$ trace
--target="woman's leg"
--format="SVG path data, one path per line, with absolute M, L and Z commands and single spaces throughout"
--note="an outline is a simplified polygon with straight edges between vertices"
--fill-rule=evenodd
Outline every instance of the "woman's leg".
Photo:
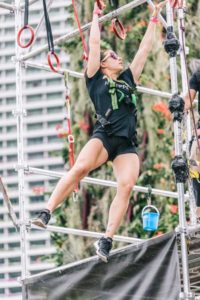
M 127 153 L 129 154 L 124 154 L 117 156 L 113 162 L 113 167 L 114 173 L 116 177 L 117 183 L 117 192 L 115 197 L 110 207 L 109 214 L 108 223 L 106 231 L 105 236 L 112 238 L 119 226 L 127 210 L 132 189 L 136 182 L 138 178 L 140 165 L 138 155 L 131 153 Z
M 79 181 L 88 174 L 91 170 L 95 169 L 104 163 L 108 158 L 108 154 L 102 143 L 100 139 L 96 138 L 93 138 L 84 146 L 79 155 L 74 165 L 71 170 L 62 177 L 57 184 L 47 204 L 47 209 L 49 209 L 52 213 L 58 205 L 63 202 L 66 197 L 72 192 Z

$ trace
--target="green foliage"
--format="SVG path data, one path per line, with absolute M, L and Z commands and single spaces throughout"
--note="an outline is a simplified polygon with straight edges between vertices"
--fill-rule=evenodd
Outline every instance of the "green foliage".
M 160 111 L 151 108 L 156 104 L 162 103 L 163 107 L 168 103 L 165 99 L 139 94 L 138 99 L 138 131 L 141 157 L 142 161 L 141 174 L 137 184 L 143 186 L 150 185 L 154 188 L 175 191 L 175 185 L 171 167 L 171 160 L 173 156 L 173 133 L 172 122 L 166 110 Z M 115 194 L 115 190 L 111 188 L 105 188 L 93 185 L 81 186 L 78 202 L 74 203 L 71 197 L 55 212 L 56 225 L 80 228 L 101 232 L 105 230 L 109 206 Z M 141 213 L 142 209 L 147 203 L 147 194 L 133 192 L 131 199 L 131 218 L 125 220 L 119 230 L 120 234 L 133 236 L 141 238 L 146 238 L 173 230 L 177 225 L 178 221 L 177 200 L 170 198 L 158 196 L 152 196 L 152 204 L 157 206 L 161 214 L 158 231 L 154 233 L 145 233 L 142 227 Z M 127 29 L 127 38 L 123 43 L 115 38 L 110 29 L 110 22 L 103 25 L 102 30 L 102 48 L 114 48 L 122 56 L 127 64 L 131 61 L 135 54 L 148 24 L 149 12 L 145 4 L 132 10 L 120 17 Z M 89 130 L 85 129 L 87 124 L 91 129 L 94 122 L 94 112 L 86 90 L 84 81 L 73 79 L 71 83 L 72 89 L 71 93 L 72 103 L 73 132 L 75 137 L 77 154 L 89 138 Z M 158 26 L 154 46 L 141 77 L 141 83 L 146 87 L 169 91 L 170 87 L 168 58 L 162 47 L 163 33 L 162 26 Z M 85 238 L 63 237 L 54 233 L 53 238 L 58 250 L 56 257 L 57 264 L 61 264 L 85 257 L 93 254 L 92 241 Z M 193 17 L 187 15 L 186 28 L 187 43 L 191 50 L 189 57 L 193 57 L 199 54 L 200 47 L 197 41 L 199 33 L 199 23 L 197 11 L 200 1 L 189 0 L 189 10 Z M 79 71 L 83 71 L 82 50 L 80 39 L 76 38 L 62 45 L 70 56 L 70 68 Z M 91 21 L 93 1 L 83 1 L 79 9 L 82 24 Z M 107 164 L 89 174 L 93 177 L 114 180 L 111 162 Z M 66 146 L 62 153 L 66 162 L 68 153 Z M 91 118 L 90 123 L 86 117 L 88 114 Z M 120 6 L 128 2 L 120 1 Z M 87 41 L 89 35 L 85 34 Z M 107 7 L 107 12 L 111 8 Z

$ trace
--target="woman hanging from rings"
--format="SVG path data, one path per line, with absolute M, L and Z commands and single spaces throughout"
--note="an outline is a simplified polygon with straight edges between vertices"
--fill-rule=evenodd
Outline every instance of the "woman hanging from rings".
M 72 169 L 60 179 L 47 204 L 46 209 L 42 210 L 36 219 L 32 220 L 33 223 L 44 228 L 48 223 L 52 213 L 72 192 L 79 181 L 89 173 L 109 160 L 113 162 L 113 169 L 117 184 L 117 191 L 110 207 L 107 226 L 104 237 L 100 238 L 95 244 L 97 254 L 104 262 L 108 261 L 110 251 L 112 247 L 112 239 L 120 224 L 126 212 L 132 190 L 138 178 L 140 165 L 136 146 L 137 142 L 136 133 L 136 102 L 134 91 L 139 79 L 152 46 L 156 27 L 158 14 L 162 8 L 166 3 L 166 1 L 158 4 L 152 14 L 148 27 L 137 52 L 132 62 L 128 68 L 123 70 L 124 66 L 122 58 L 113 51 L 109 49 L 101 53 L 100 46 L 100 32 L 98 20 L 101 11 L 95 2 L 89 41 L 89 54 L 88 63 L 85 75 L 86 85 L 97 115 L 97 120 L 92 137 L 82 149 Z

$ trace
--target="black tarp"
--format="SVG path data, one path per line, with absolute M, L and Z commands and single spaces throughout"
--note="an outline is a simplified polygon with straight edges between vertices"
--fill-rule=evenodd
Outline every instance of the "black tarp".
M 176 300 L 179 298 L 180 286 L 178 257 L 176 239 L 174 232 L 159 237 L 151 239 L 139 245 L 130 245 L 114 252 L 111 256 L 108 264 L 103 263 L 95 257 L 73 264 L 56 269 L 50 273 L 25 280 L 27 288 L 29 300 L 73 300 L 131 300 Z

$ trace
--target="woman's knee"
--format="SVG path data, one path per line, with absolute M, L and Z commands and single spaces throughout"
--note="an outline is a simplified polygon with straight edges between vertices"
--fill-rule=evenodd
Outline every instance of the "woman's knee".
M 118 192 L 120 192 L 128 196 L 130 195 L 132 191 L 135 184 L 135 182 L 131 180 L 130 180 L 126 182 L 121 182 L 119 183 L 117 188 Z
M 82 161 L 75 163 L 75 164 L 73 168 L 73 172 L 74 172 L 76 177 L 79 178 L 81 178 L 87 175 L 90 170 L 90 164 L 89 166 L 88 162 L 84 161 Z

